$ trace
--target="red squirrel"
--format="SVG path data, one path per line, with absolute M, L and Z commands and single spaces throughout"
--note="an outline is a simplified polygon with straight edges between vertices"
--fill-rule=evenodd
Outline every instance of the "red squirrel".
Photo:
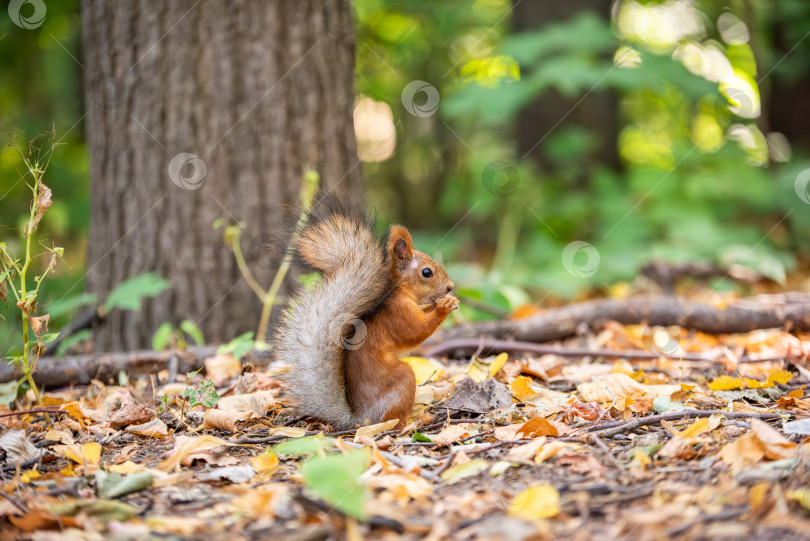
M 317 418 L 340 430 L 397 419 L 401 428 L 413 409 L 416 385 L 414 371 L 398 356 L 413 349 L 433 334 L 451 312 L 458 308 L 458 299 L 451 295 L 454 285 L 443 268 L 425 253 L 415 250 L 408 229 L 398 225 L 391 226 L 386 240 L 375 235 L 374 222 L 362 206 L 343 196 L 319 195 L 292 245 L 296 255 L 306 264 L 320 271 L 323 277 L 313 288 L 301 290 L 290 302 L 283 314 L 273 340 L 274 358 L 285 366 L 280 375 L 284 401 L 299 415 Z

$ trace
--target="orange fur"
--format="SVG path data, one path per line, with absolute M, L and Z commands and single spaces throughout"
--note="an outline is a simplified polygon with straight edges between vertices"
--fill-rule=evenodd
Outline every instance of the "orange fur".
M 413 407 L 416 387 L 415 376 L 409 365 L 399 359 L 398 353 L 408 351 L 416 347 L 436 331 L 451 311 L 457 307 L 457 299 L 448 295 L 453 286 L 444 269 L 424 253 L 413 250 L 410 234 L 403 226 L 392 226 L 387 249 L 391 258 L 391 273 L 396 285 L 384 308 L 366 322 L 367 332 L 365 340 L 359 348 L 347 352 L 345 371 L 347 399 L 353 411 L 362 416 L 367 412 L 369 422 L 379 422 L 394 419 L 400 419 L 399 426 L 403 426 Z M 406 259 L 398 261 L 396 243 L 397 239 L 405 239 L 408 248 L 398 254 Z M 420 272 L 429 267 L 434 276 L 426 279 Z

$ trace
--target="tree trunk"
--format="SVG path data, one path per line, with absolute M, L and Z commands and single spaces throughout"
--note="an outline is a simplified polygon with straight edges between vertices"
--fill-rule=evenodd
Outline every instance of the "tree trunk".
M 564 127 L 582 126 L 595 136 L 599 146 L 588 155 L 588 166 L 605 165 L 616 168 L 620 166 L 617 146 L 619 129 L 618 98 L 614 93 L 597 88 L 580 102 L 581 96 L 570 98 L 564 97 L 555 90 L 545 92 L 518 116 L 516 132 L 519 154 L 523 155 L 528 152 L 531 159 L 546 169 L 554 167 L 546 157 L 543 145 L 538 145 L 548 134 Z M 512 20 L 515 32 L 533 31 L 550 24 L 565 21 L 582 12 L 588 10 L 600 15 L 607 21 L 609 16 L 610 3 L 603 0 L 534 0 L 516 2 Z
M 217 218 L 247 222 L 241 246 L 258 281 L 268 287 L 273 273 L 262 251 L 266 232 L 280 215 L 280 205 L 297 203 L 302 174 L 309 169 L 319 172 L 325 186 L 357 191 L 362 187 L 362 172 L 356 152 L 352 121 L 354 57 L 352 14 L 349 2 L 318 0 L 274 1 L 179 0 L 154 2 L 143 0 L 82 0 L 85 87 L 90 155 L 91 207 L 87 288 L 103 301 L 110 290 L 127 278 L 154 270 L 171 282 L 171 289 L 144 303 L 141 311 L 115 311 L 93 333 L 96 352 L 147 347 L 157 326 L 164 322 L 196 321 L 208 342 L 224 341 L 257 327 L 260 303 L 241 277 L 233 255 L 212 225 Z

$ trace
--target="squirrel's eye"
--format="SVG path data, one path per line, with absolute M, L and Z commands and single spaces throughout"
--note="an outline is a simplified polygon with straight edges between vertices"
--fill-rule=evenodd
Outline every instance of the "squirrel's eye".
M 430 278 L 433 276 L 433 272 L 428 268 L 423 268 L 421 272 L 422 276 L 426 278 Z

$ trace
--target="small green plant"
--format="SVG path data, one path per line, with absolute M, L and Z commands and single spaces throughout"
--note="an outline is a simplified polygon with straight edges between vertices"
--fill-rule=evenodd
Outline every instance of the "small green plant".
M 55 134 L 51 130 L 29 141 L 26 153 L 14 140 L 9 146 L 15 149 L 22 158 L 26 171 L 21 173 L 31 191 L 32 197 L 28 219 L 20 232 L 21 242 L 24 247 L 24 257 L 12 257 L 5 242 L 0 242 L 0 300 L 6 301 L 9 291 L 13 294 L 17 306 L 20 310 L 23 333 L 22 354 L 9 356 L 9 361 L 18 367 L 23 376 L 19 383 L 26 381 L 33 392 L 38 404 L 42 404 L 41 396 L 33 378 L 38 360 L 45 349 L 44 344 L 56 337 L 56 333 L 48 333 L 49 314 L 37 315 L 37 300 L 40 288 L 47 275 L 54 271 L 58 259 L 63 256 L 63 248 L 41 243 L 48 255 L 48 264 L 39 275 L 35 275 L 30 284 L 29 273 L 34 270 L 31 263 L 38 254 L 34 254 L 32 248 L 34 235 L 45 213 L 52 205 L 52 193 L 42 180 L 55 147 L 53 140 Z M 31 332 L 35 337 L 31 340 Z
M 186 349 L 189 344 L 189 337 L 197 346 L 202 346 L 205 342 L 202 332 L 194 322 L 190 320 L 185 320 L 180 323 L 179 328 L 174 326 L 170 322 L 165 322 L 159 326 L 152 338 L 152 346 L 155 351 L 159 351 L 171 347 L 181 349 Z
M 209 379 L 204 379 L 196 389 L 189 386 L 183 391 L 182 398 L 188 400 L 189 406 L 192 408 L 198 405 L 202 405 L 206 407 L 214 407 L 218 402 L 220 398 L 214 386 L 213 381 Z M 187 373 L 188 378 L 195 376 L 201 369 Z
M 269 289 L 265 290 L 257 281 L 250 270 L 243 255 L 240 242 L 241 234 L 245 227 L 244 222 L 224 227 L 224 241 L 232 249 L 239 269 L 248 284 L 255 294 L 261 299 L 263 306 L 258 327 L 255 334 L 256 340 L 254 344 L 257 349 L 267 349 L 264 340 L 273 306 L 278 302 L 277 297 L 282 284 L 291 266 L 292 260 L 291 254 L 286 253 L 273 280 Z M 300 193 L 302 208 L 302 212 L 296 225 L 296 232 L 303 224 L 307 213 L 313 201 L 320 179 L 318 173 L 310 170 L 305 173 Z M 223 219 L 217 219 L 213 225 L 215 231 L 224 225 Z M 243 341 L 245 334 L 235 340 Z

